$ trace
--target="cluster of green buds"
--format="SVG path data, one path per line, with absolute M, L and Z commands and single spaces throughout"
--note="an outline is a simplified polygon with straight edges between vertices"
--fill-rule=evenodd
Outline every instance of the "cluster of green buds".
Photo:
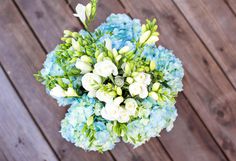
M 83 24 L 86 30 L 88 30 L 88 26 L 90 23 L 94 18 L 96 14 L 97 2 L 97 0 L 91 0 L 85 7 L 84 5 L 79 3 L 76 7 L 76 14 L 75 12 L 74 16 L 78 17 Z
M 151 21 L 147 19 L 146 22 L 146 24 L 143 24 L 142 27 L 142 32 L 141 36 L 139 40 L 139 46 L 142 46 L 146 44 L 152 44 L 158 41 L 159 40 L 158 35 L 159 37 L 159 33 L 157 32 L 158 26 L 156 24 L 156 20 L 155 18 Z

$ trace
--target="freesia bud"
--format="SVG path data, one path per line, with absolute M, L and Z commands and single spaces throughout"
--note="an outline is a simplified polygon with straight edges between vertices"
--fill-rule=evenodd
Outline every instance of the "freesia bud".
M 91 58 L 89 56 L 85 55 L 83 55 L 83 57 L 82 55 L 80 59 L 84 62 L 88 63 L 92 63 L 93 62 Z
M 158 97 L 157 93 L 153 92 L 151 92 L 150 91 L 149 96 L 155 100 L 159 99 L 158 98 Z
M 74 50 L 80 51 L 80 45 L 76 40 L 72 38 L 72 46 Z
M 91 11 L 92 7 L 91 3 L 88 3 L 86 6 L 85 11 L 87 18 L 90 19 Z
M 149 30 L 145 32 L 141 35 L 139 42 L 141 44 L 143 44 L 149 37 L 151 33 L 151 31 Z
M 154 62 L 153 59 L 150 63 L 150 69 L 151 71 L 155 70 L 156 66 L 155 60 Z
M 129 51 L 130 50 L 129 46 L 125 46 L 118 51 L 120 52 L 118 53 L 123 54 Z
M 159 87 L 160 87 L 160 83 L 156 82 L 155 82 L 152 87 L 153 92 L 154 91 L 158 91 Z

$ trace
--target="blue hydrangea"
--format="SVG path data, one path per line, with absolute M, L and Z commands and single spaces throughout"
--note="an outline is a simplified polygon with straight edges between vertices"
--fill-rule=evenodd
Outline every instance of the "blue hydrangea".
M 154 106 L 151 111 L 150 116 L 147 118 L 139 118 L 132 121 L 128 123 L 127 128 L 128 128 L 127 132 L 123 138 L 124 142 L 130 143 L 137 147 L 149 140 L 151 137 L 155 137 L 160 135 L 161 130 L 165 129 L 169 132 L 171 130 L 173 126 L 173 122 L 175 121 L 177 116 L 177 112 L 175 107 L 164 107 Z
M 172 89 L 173 92 L 178 92 L 183 90 L 183 86 L 182 81 L 184 74 L 184 72 L 181 61 L 177 58 L 175 56 L 172 52 L 172 51 L 165 48 L 161 46 L 157 47 L 154 45 L 150 46 L 145 46 L 143 51 L 142 54 L 145 57 L 149 60 L 152 60 L 156 62 L 156 69 L 161 72 L 162 72 L 164 76 L 164 80 L 167 81 L 168 86 Z
M 41 71 L 42 76 L 44 76 L 44 77 L 49 75 L 52 76 L 60 76 L 64 75 L 64 72 L 61 67 L 57 64 L 55 54 L 55 52 L 53 51 L 48 54 L 43 66 L 43 69 Z
M 100 42 L 104 42 L 104 40 L 108 38 L 111 39 L 113 47 L 114 48 L 119 49 L 126 45 L 132 45 L 132 46 L 134 45 L 128 42 L 131 42 L 138 41 L 139 38 L 141 34 L 141 27 L 140 20 L 136 19 L 131 19 L 128 15 L 124 14 L 111 14 L 107 19 L 105 23 L 101 24 L 96 30 L 100 30 L 104 35 L 105 36 L 101 37 Z
M 96 99 L 90 98 L 85 95 L 82 96 L 82 97 L 73 103 L 71 107 L 70 107 L 66 116 L 62 121 L 61 124 L 61 131 L 60 131 L 63 138 L 64 138 L 68 141 L 73 143 L 77 146 L 82 148 L 86 150 L 92 150 L 96 151 L 99 150 L 104 151 L 112 149 L 115 145 L 115 143 L 119 141 L 119 139 L 116 134 L 112 131 L 112 124 L 108 122 L 103 122 L 100 120 L 95 118 L 94 122 L 87 130 L 83 131 L 86 127 L 88 118 L 92 116 L 94 113 L 94 108 L 96 103 L 98 103 Z M 91 127 L 92 131 L 90 131 L 91 136 L 87 134 Z

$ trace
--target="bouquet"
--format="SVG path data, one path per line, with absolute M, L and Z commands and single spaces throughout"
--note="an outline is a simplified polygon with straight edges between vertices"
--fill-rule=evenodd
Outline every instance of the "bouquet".
M 184 75 L 183 68 L 180 60 L 173 55 L 172 51 L 160 46 L 154 45 L 159 39 L 158 27 L 155 20 L 146 20 L 146 24 L 141 25 L 139 19 L 132 19 L 125 14 L 111 14 L 107 19 L 105 23 L 103 23 L 92 32 L 88 28 L 96 13 L 97 0 L 92 0 L 85 6 L 78 3 L 74 16 L 78 17 L 84 26 L 85 30 L 74 32 L 67 30 L 64 31 L 64 35 L 61 39 L 62 43 L 57 46 L 53 51 L 48 54 L 42 70 L 35 74 L 36 79 L 45 85 L 47 93 L 57 100 L 58 104 L 63 106 L 70 105 L 69 109 L 61 123 L 61 128 L 60 132 L 63 138 L 79 147 L 88 150 L 97 151 L 101 152 L 112 149 L 121 138 L 124 142 L 132 144 L 136 147 L 146 142 L 152 137 L 158 136 L 163 129 L 170 131 L 177 116 L 177 112 L 175 106 L 175 98 L 182 89 L 182 79 Z

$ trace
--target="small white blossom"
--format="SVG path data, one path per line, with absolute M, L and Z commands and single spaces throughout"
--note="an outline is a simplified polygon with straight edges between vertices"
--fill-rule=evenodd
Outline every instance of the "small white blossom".
M 91 73 L 89 73 L 85 74 L 82 78 L 82 85 L 85 90 L 90 91 L 96 91 L 99 87 L 99 83 L 100 85 L 102 81 L 101 77 L 95 74 Z
M 137 74 L 134 78 L 135 81 L 138 82 L 146 84 L 144 85 L 149 85 L 151 82 L 151 75 L 143 72 L 141 72 Z
M 130 93 L 132 97 L 133 96 L 139 95 L 140 98 L 146 98 L 148 95 L 148 91 L 146 85 L 139 82 L 135 82 L 131 84 L 130 83 L 129 90 Z
M 55 98 L 60 97 L 65 97 L 66 96 L 65 92 L 62 88 L 62 87 L 57 84 L 56 85 L 52 90 L 51 88 L 50 95 Z
M 66 92 L 65 90 L 65 95 L 69 97 L 71 97 L 78 96 L 75 90 L 71 87 L 70 86 L 67 90 Z
M 93 69 L 89 63 L 85 62 L 80 59 L 77 59 L 76 64 L 75 63 L 76 68 L 80 70 L 81 72 L 81 74 L 85 74 L 88 73 L 93 70 Z
M 98 90 L 97 92 L 96 90 L 96 96 L 99 100 L 107 103 L 112 101 L 113 100 L 113 96 L 106 92 L 102 90 Z
M 94 72 L 96 74 L 106 78 L 107 77 L 111 75 L 112 74 L 116 76 L 118 73 L 118 71 L 116 65 L 110 60 L 106 60 L 99 62 L 95 64 L 94 69 L 93 73 Z
M 86 12 L 85 14 L 86 10 L 86 7 L 85 6 L 81 4 L 77 4 L 76 9 L 75 7 L 76 13 L 75 15 L 74 13 L 74 16 L 79 18 L 83 24 L 85 24 L 86 18 Z
M 151 33 L 151 31 L 149 30 L 143 33 L 142 34 L 140 38 L 139 43 L 142 44 L 146 41 L 147 41 L 147 40 L 149 37 Z
M 137 101 L 136 103 L 135 99 L 131 98 L 127 98 L 129 99 L 126 99 L 124 103 L 125 103 L 125 109 L 128 111 L 129 115 L 134 115 L 136 111 L 136 109 L 138 106 Z
M 128 112 L 124 107 L 120 106 L 119 106 L 118 110 L 119 112 L 119 116 L 117 120 L 117 121 L 121 123 L 125 123 L 129 121 L 130 117 L 130 116 Z

